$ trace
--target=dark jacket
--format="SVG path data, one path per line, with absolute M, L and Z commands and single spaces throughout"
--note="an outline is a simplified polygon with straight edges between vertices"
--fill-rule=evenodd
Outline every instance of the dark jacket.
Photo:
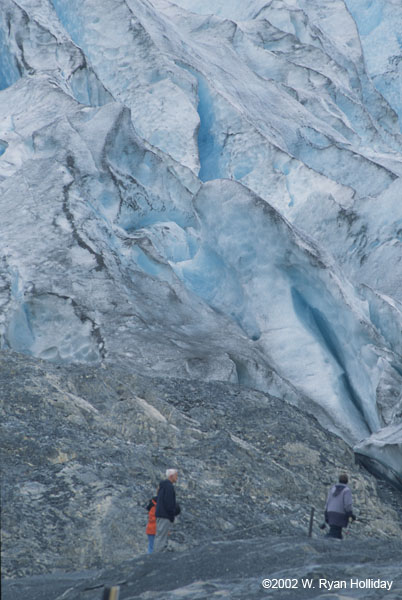
M 350 488 L 345 484 L 338 483 L 331 488 L 329 492 L 325 510 L 325 520 L 330 525 L 335 525 L 341 527 L 347 527 L 350 517 L 354 518 L 352 502 L 352 496 Z
M 166 479 L 160 483 L 159 488 L 157 499 L 156 513 L 156 518 L 167 518 L 173 523 L 175 518 L 180 512 L 180 508 L 176 501 L 176 496 L 174 486 L 170 480 Z

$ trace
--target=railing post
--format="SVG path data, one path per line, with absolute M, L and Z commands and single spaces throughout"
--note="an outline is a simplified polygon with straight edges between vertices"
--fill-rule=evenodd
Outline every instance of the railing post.
M 112 587 L 104 589 L 103 596 L 102 600 L 119 600 L 119 595 L 120 587 L 118 586 L 112 586 Z
M 309 526 L 308 537 L 312 538 L 312 532 L 313 522 L 314 514 L 315 510 L 313 506 L 311 509 L 311 510 Z

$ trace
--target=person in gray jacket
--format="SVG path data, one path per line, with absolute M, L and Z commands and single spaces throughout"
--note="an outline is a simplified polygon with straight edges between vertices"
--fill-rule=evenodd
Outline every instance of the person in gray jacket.
M 339 483 L 332 486 L 328 494 L 325 510 L 325 521 L 330 527 L 328 537 L 342 539 L 342 528 L 347 527 L 350 519 L 355 520 L 356 518 L 353 512 L 352 494 L 350 489 L 347 484 L 348 482 L 348 476 L 343 472 L 339 477 Z

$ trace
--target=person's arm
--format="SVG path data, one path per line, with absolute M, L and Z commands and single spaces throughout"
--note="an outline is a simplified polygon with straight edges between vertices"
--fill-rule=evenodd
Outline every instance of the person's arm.
M 328 523 L 328 505 L 331 494 L 332 489 L 332 487 L 328 493 L 327 499 L 325 507 L 324 518 L 325 518 L 325 522 Z
M 352 496 L 351 492 L 349 488 L 347 488 L 344 493 L 343 498 L 344 510 L 346 515 L 354 521 L 356 518 L 354 514 L 353 513 L 353 507 Z
M 351 492 L 349 488 L 346 488 L 343 495 L 343 502 L 344 510 L 346 514 L 352 513 L 352 507 L 353 509 L 352 501 L 352 497 Z
M 176 508 L 175 496 L 175 492 L 173 486 L 174 485 L 170 485 L 165 487 L 164 492 L 164 506 L 167 513 L 170 521 L 173 522 L 174 520 Z

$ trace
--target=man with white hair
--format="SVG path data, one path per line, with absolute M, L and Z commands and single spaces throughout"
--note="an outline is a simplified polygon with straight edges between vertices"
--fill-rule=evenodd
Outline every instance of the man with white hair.
M 166 474 L 166 479 L 159 484 L 159 488 L 155 513 L 157 522 L 156 525 L 155 552 L 161 552 L 167 549 L 168 537 L 170 530 L 175 518 L 180 512 L 180 508 L 176 500 L 174 485 L 177 481 L 179 472 L 175 469 L 167 469 Z

